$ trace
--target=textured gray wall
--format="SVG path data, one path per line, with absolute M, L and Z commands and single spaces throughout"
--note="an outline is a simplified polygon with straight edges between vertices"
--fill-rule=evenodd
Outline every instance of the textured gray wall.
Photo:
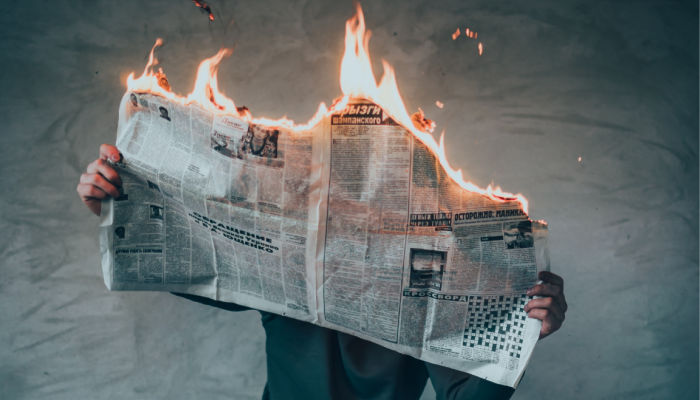
M 375 63 L 384 58 L 394 65 L 405 101 L 411 111 L 420 106 L 445 129 L 450 159 L 482 186 L 493 180 L 508 190 L 523 192 L 531 201 L 531 216 L 550 221 L 553 269 L 565 277 L 570 308 L 563 330 L 540 343 L 515 398 L 698 399 L 698 2 L 601 2 L 578 1 L 498 2 L 477 0 L 469 2 L 366 1 L 364 5 Z M 0 11 L 2 74 L 0 78 L 0 224 L 0 398 L 226 398 L 258 398 L 265 380 L 264 337 L 257 314 L 222 312 L 159 293 L 108 293 L 98 270 L 97 222 L 80 203 L 74 190 L 80 172 L 96 155 L 98 143 L 113 142 L 118 104 L 127 72 L 142 70 L 147 52 L 157 36 L 167 41 L 159 56 L 176 91 L 189 92 L 197 63 L 223 46 L 235 47 L 234 55 L 221 66 L 220 85 L 239 104 L 246 104 L 257 114 L 308 119 L 320 101 L 329 101 L 339 94 L 338 74 L 345 20 L 354 13 L 351 2 L 289 1 L 211 2 L 218 19 L 212 25 L 188 0 L 174 1 L 3 2 Z M 474 41 L 450 39 L 457 25 L 477 30 L 486 50 L 478 58 Z M 436 99 L 446 103 L 442 111 L 434 106 Z

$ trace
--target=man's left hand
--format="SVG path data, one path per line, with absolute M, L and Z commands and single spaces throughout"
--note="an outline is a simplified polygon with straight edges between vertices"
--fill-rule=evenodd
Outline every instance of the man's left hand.
M 529 317 L 541 320 L 542 324 L 539 339 L 543 338 L 558 330 L 564 322 L 566 312 L 568 308 L 564 294 L 564 282 L 562 277 L 548 271 L 540 271 L 537 277 L 543 282 L 536 285 L 527 292 L 527 296 L 539 296 L 539 298 L 533 299 L 526 304 L 524 310 Z

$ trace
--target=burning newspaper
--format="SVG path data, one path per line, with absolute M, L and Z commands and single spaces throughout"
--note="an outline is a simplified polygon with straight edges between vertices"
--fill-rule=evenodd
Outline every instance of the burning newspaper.
M 342 59 L 340 82 L 343 96 L 328 109 L 322 102 L 315 116 L 301 126 L 287 119 L 254 118 L 219 91 L 216 76 L 218 64 L 228 53 L 225 49 L 200 64 L 193 92 L 184 98 L 172 92 L 163 70 L 153 71 L 157 61 L 152 53 L 141 77 L 128 76 L 128 90 L 121 102 L 117 145 L 125 159 L 118 165 L 124 188 L 121 196 L 105 204 L 101 232 L 102 266 L 106 285 L 113 290 L 152 290 L 188 293 L 271 312 L 351 334 L 396 351 L 515 388 L 529 360 L 540 331 L 541 321 L 528 318 L 523 309 L 529 299 L 524 293 L 535 284 L 538 270 L 547 269 L 546 225 L 528 219 L 526 198 L 490 187 L 483 189 L 463 179 L 462 172 L 449 166 L 443 140 L 436 141 L 431 133 L 435 125 L 420 115 L 408 116 L 391 67 L 384 62 L 384 75 L 377 85 L 370 61 L 362 12 L 358 5 L 358 13 L 346 23 L 346 51 Z
M 123 182 L 123 194 L 106 208 L 101 237 L 104 280 L 111 290 L 152 290 L 190 293 L 280 314 L 352 334 L 399 352 L 476 375 L 504 385 L 516 386 L 538 338 L 540 322 L 525 316 L 526 290 L 535 284 L 538 267 L 545 268 L 545 226 L 529 220 L 518 201 L 497 201 L 463 189 L 445 174 L 438 160 L 424 145 L 373 103 L 353 99 L 341 112 L 328 116 L 307 132 L 263 127 L 232 116 L 211 113 L 196 105 L 185 106 L 155 95 L 129 92 L 121 103 L 117 144 L 125 159 L 118 166 Z

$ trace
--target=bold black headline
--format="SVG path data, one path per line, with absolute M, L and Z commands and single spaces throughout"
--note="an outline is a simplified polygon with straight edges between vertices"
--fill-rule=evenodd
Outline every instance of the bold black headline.
M 464 295 L 457 295 L 445 294 L 433 291 L 428 289 L 419 290 L 403 289 L 403 296 L 408 297 L 428 297 L 433 298 L 439 300 L 447 300 L 452 301 L 465 302 L 468 300 L 468 296 Z
M 493 210 L 466 212 L 454 214 L 454 222 L 457 223 L 464 221 L 471 221 L 488 219 L 521 217 L 526 215 L 522 209 L 508 209 L 504 210 Z M 453 214 L 449 212 L 438 212 L 434 213 L 410 214 L 410 226 L 423 227 L 450 227 L 453 222 Z
M 246 246 L 265 251 L 272 254 L 280 248 L 272 245 L 272 239 L 236 228 L 224 224 L 195 212 L 187 214 L 196 222 L 212 232 L 220 234 L 226 238 Z
M 495 210 L 479 211 L 460 213 L 455 214 L 455 222 L 462 221 L 478 220 L 482 219 L 501 218 L 507 218 L 524 216 L 526 215 L 522 209 L 508 209 L 504 210 Z
M 115 254 L 149 254 L 153 253 L 158 254 L 163 252 L 163 250 L 162 249 L 154 248 L 119 248 L 115 250 Z
M 452 213 L 447 213 L 440 212 L 438 213 L 432 213 L 410 214 L 410 226 L 427 227 L 439 227 L 443 226 L 447 227 L 451 226 L 452 220 Z
M 390 118 L 385 118 L 382 108 L 372 103 L 350 104 L 340 113 L 332 115 L 331 120 L 331 125 L 394 125 L 394 121 Z

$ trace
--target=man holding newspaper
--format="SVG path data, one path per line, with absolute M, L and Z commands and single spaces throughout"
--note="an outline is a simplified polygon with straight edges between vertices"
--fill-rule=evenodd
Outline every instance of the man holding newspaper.
M 263 325 L 267 335 L 266 347 L 268 378 L 263 397 L 267 399 L 294 398 L 369 398 L 373 399 L 396 398 L 419 398 L 429 376 L 439 399 L 508 399 L 515 389 L 496 384 L 469 374 L 416 359 L 351 335 L 283 316 L 261 311 Z M 81 199 L 94 214 L 100 215 L 103 199 L 120 197 L 121 177 L 112 164 L 121 161 L 122 155 L 114 145 L 102 144 L 98 159 L 88 165 L 86 172 L 81 175 L 77 190 Z M 536 296 L 523 307 L 528 317 L 542 321 L 540 339 L 558 330 L 563 323 L 567 306 L 563 291 L 563 278 L 547 271 L 541 271 L 538 276 L 541 281 L 527 292 L 527 296 Z M 415 257 L 416 287 L 440 284 L 431 269 L 442 262 L 442 255 L 416 253 Z M 180 296 L 205 304 L 233 311 L 247 310 L 245 307 L 189 294 L 181 294 Z M 522 227 L 515 225 L 512 243 L 516 243 Z

